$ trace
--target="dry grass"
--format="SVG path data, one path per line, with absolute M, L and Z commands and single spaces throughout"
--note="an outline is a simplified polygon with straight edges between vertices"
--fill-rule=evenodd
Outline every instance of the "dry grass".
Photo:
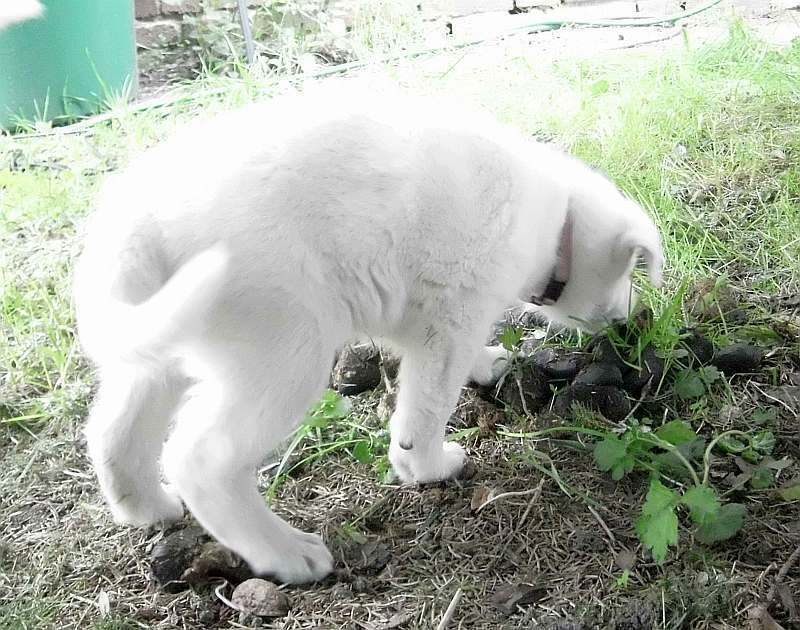
M 287 588 L 293 607 L 288 617 L 266 623 L 274 628 L 434 628 L 459 587 L 463 592 L 451 628 L 540 627 L 554 629 L 743 628 L 748 608 L 768 595 L 779 569 L 800 541 L 798 504 L 781 502 L 771 490 L 746 492 L 749 517 L 744 531 L 732 541 L 709 549 L 693 545 L 688 530 L 682 530 L 679 549 L 663 567 L 656 567 L 642 552 L 632 525 L 640 507 L 645 480 L 636 474 L 614 484 L 594 467 L 587 446 L 574 437 L 535 441 L 485 431 L 462 433 L 476 467 L 470 479 L 417 489 L 380 482 L 377 463 L 361 464 L 344 448 L 299 469 L 281 484 L 273 507 L 299 527 L 322 532 L 341 560 L 338 575 L 319 585 Z M 99 629 L 241 627 L 238 615 L 221 603 L 210 586 L 169 595 L 150 581 L 148 553 L 166 532 L 133 530 L 114 526 L 97 492 L 80 432 L 93 380 L 75 345 L 67 287 L 69 263 L 76 249 L 76 225 L 87 212 L 98 180 L 184 119 L 249 100 L 257 90 L 246 81 L 211 99 L 181 102 L 171 109 L 121 115 L 114 123 L 74 136 L 0 138 L 0 242 L 3 248 L 0 377 L 0 629 L 87 628 Z M 658 408 L 714 430 L 746 426 L 749 410 L 766 405 L 760 390 L 798 375 L 799 357 L 797 295 L 800 168 L 796 87 L 781 76 L 797 77 L 797 51 L 774 53 L 737 34 L 726 46 L 678 60 L 642 60 L 607 67 L 561 64 L 547 80 L 527 74 L 528 61 L 513 58 L 504 69 L 458 71 L 423 81 L 429 89 L 451 89 L 475 96 L 518 126 L 553 137 L 609 172 L 657 213 L 670 253 L 670 287 L 649 297 L 658 311 L 672 303 L 678 286 L 727 272 L 734 298 L 746 306 L 751 328 L 786 331 L 773 347 L 764 373 L 721 389 L 692 407 L 661 400 Z M 779 406 L 776 455 L 793 457 L 795 476 L 800 453 L 796 412 Z M 536 600 L 506 616 L 491 599 L 502 586 L 531 583 Z M 353 419 L 365 428 L 380 459 L 381 429 L 377 416 L 378 394 L 358 399 Z M 476 513 L 470 503 L 479 488 L 525 493 L 501 498 Z M 459 415 L 478 425 L 488 409 L 471 396 Z M 572 495 L 568 497 L 552 477 L 541 477 L 542 458 L 547 456 Z M 506 420 L 504 429 L 529 432 L 547 419 Z M 733 341 L 745 329 L 720 326 L 710 331 L 718 341 Z M 783 580 L 789 593 L 800 593 L 800 574 L 795 567 Z M 625 550 L 636 555 L 627 577 L 617 558 Z M 778 608 L 785 628 L 800 627 L 784 605 Z M 747 79 L 755 94 L 721 85 Z M 688 297 L 672 323 L 682 325 L 690 306 Z M 311 440 L 302 447 L 307 455 L 319 444 Z M 337 428 L 321 438 L 336 441 Z M 722 413 L 733 405 L 744 413 Z M 657 96 L 642 101 L 646 89 Z

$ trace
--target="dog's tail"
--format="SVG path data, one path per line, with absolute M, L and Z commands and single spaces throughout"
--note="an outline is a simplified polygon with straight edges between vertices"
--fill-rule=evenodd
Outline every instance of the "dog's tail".
M 188 337 L 199 327 L 210 304 L 214 301 L 226 276 L 229 256 L 223 245 L 218 244 L 195 255 L 184 264 L 165 282 L 161 288 L 143 302 L 132 304 L 113 297 L 94 283 L 91 271 L 76 283 L 76 309 L 81 342 L 88 354 L 96 360 L 113 357 L 119 359 L 135 356 L 151 355 Z

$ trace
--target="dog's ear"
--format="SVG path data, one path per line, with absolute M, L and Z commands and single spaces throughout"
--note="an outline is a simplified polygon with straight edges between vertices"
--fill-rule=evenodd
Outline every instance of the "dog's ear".
M 616 250 L 616 258 L 628 266 L 635 264 L 637 258 L 641 257 L 645 263 L 649 279 L 656 288 L 662 284 L 662 271 L 664 260 L 659 235 L 654 225 L 648 225 L 632 227 L 620 235 Z

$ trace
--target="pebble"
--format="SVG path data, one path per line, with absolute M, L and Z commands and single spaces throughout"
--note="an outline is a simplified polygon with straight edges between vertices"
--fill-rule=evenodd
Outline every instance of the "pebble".
M 230 600 L 242 613 L 263 617 L 283 617 L 289 612 L 289 600 L 285 593 L 281 591 L 272 583 L 259 578 L 252 578 L 243 582 L 236 587 Z

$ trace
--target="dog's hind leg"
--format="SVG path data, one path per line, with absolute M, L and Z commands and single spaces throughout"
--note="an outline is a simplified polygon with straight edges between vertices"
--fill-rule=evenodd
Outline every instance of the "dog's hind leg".
M 308 336 L 312 324 L 298 324 L 300 332 L 277 338 L 266 329 L 244 342 L 239 331 L 237 343 L 219 343 L 207 368 L 177 416 L 176 427 L 166 446 L 164 457 L 165 472 L 194 516 L 216 539 L 243 557 L 256 573 L 272 575 L 283 582 L 296 583 L 320 580 L 332 570 L 332 558 L 320 537 L 295 529 L 272 512 L 257 487 L 255 472 L 257 466 L 268 453 L 278 448 L 323 390 L 333 352 L 323 352 L 320 338 Z
M 117 522 L 140 526 L 179 519 L 183 512 L 180 499 L 160 482 L 159 459 L 171 418 L 186 387 L 187 381 L 176 369 L 167 366 L 139 365 L 121 362 L 112 366 L 105 366 L 100 373 L 100 389 L 93 405 L 85 431 L 90 455 L 104 495 Z

